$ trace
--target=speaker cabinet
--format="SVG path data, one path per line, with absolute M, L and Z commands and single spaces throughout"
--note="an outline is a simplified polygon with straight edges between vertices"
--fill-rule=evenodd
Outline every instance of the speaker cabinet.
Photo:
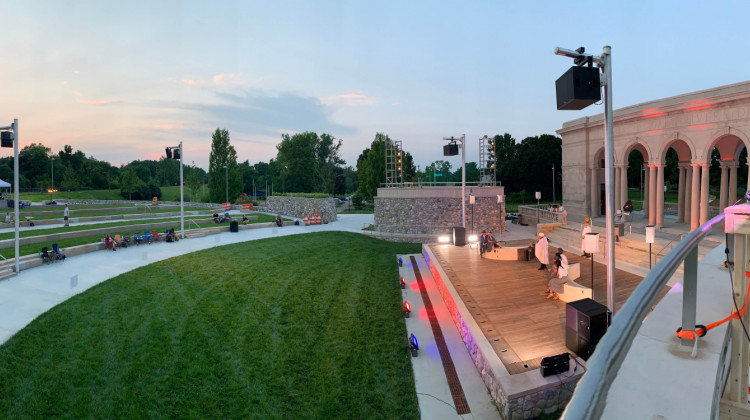
M 573 66 L 556 81 L 557 105 L 557 110 L 580 110 L 588 106 L 601 100 L 600 81 L 599 69 L 594 67 L 582 66 Z
M 589 298 L 572 302 L 566 303 L 566 329 L 565 333 L 566 343 L 566 347 L 586 361 L 590 357 L 599 341 L 606 332 L 608 324 L 608 310 L 605 306 Z
M 466 243 L 466 239 L 465 228 L 463 227 L 454 227 L 453 230 L 452 234 L 453 238 L 453 244 L 456 246 L 464 246 Z
M 458 155 L 458 144 L 456 143 L 450 143 L 446 145 L 444 145 L 444 156 L 451 156 Z

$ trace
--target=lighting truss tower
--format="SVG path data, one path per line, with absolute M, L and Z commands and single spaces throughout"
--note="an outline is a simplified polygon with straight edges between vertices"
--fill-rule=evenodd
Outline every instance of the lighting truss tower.
M 496 186 L 496 168 L 497 164 L 495 150 L 495 141 L 493 137 L 489 137 L 486 135 L 479 139 L 480 173 L 480 186 Z
M 386 138 L 385 151 L 386 187 L 403 187 L 403 156 L 402 141 L 393 141 Z

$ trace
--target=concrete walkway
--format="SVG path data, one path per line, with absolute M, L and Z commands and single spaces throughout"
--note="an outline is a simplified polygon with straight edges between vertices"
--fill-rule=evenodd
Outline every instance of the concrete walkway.
M 207 248 L 271 237 L 322 231 L 344 231 L 362 233 L 362 227 L 373 223 L 373 215 L 369 214 L 338 215 L 338 222 L 313 226 L 286 226 L 282 228 L 267 228 L 243 230 L 237 233 L 228 232 L 197 238 L 181 240 L 177 243 L 156 242 L 150 245 L 132 246 L 128 248 L 120 248 L 115 252 L 103 251 L 86 254 L 69 258 L 63 262 L 54 263 L 23 271 L 18 276 L 0 282 L 0 345 L 37 317 L 67 299 L 115 276 L 155 262 Z M 438 356 L 437 365 L 430 346 L 435 342 L 429 321 L 423 320 L 418 308 L 413 317 L 407 320 L 407 330 L 417 335 L 425 350 L 420 351 L 420 357 L 412 359 L 415 376 L 415 384 L 423 419 L 500 419 L 499 414 L 471 359 L 427 268 L 421 258 L 420 270 L 457 371 L 472 412 L 459 417 L 453 407 L 447 380 Z M 416 308 L 422 307 L 419 293 L 404 290 L 409 299 Z

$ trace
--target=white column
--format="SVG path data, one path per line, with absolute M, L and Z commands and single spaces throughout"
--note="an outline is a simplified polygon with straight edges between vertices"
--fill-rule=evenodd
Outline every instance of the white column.
M 727 163 L 722 160 L 719 164 L 719 168 L 721 171 L 721 185 L 719 185 L 719 211 L 724 213 L 724 209 L 727 205 L 727 177 L 729 170 Z
M 684 213 L 684 222 L 688 225 L 690 222 L 690 218 L 692 203 L 692 178 L 693 168 L 691 163 L 687 163 L 685 170 L 685 190 Z
M 591 175 L 591 186 L 590 190 L 591 198 L 590 202 L 591 204 L 590 212 L 590 217 L 595 217 L 599 215 L 599 192 L 600 186 L 597 177 L 597 168 L 596 166 L 590 169 Z
M 656 220 L 656 225 L 659 227 L 663 226 L 664 218 L 663 220 L 664 214 L 664 165 L 655 165 L 657 170 L 657 182 L 656 189 L 657 187 Z
M 620 202 L 621 196 L 620 192 L 621 188 L 621 167 L 616 165 L 615 170 L 615 185 L 614 192 L 615 204 L 614 202 L 615 207 L 614 212 L 622 208 L 622 203 Z
M 700 164 L 691 164 L 692 169 L 691 198 L 691 231 L 699 227 L 700 225 L 699 221 L 700 217 L 700 178 L 701 168 Z
M 649 225 L 655 225 L 657 212 L 656 213 L 657 193 L 657 171 L 655 165 L 649 165 L 649 183 L 650 187 L 649 192 Z
M 738 166 L 737 161 L 731 161 L 729 165 L 729 184 L 728 195 L 727 206 L 731 206 L 736 202 L 737 198 L 737 172 Z
M 627 173 L 628 165 L 623 165 L 621 169 L 621 203 L 623 207 L 628 200 L 628 190 Z
M 677 219 L 678 223 L 682 223 L 684 220 L 685 189 L 685 166 L 681 162 L 678 166 L 679 175 L 678 188 L 678 210 Z
M 644 197 L 643 206 L 644 218 L 649 218 L 650 210 L 649 205 L 650 207 L 650 196 L 649 198 L 651 188 L 649 188 L 650 184 L 650 168 L 648 165 L 644 165 L 645 169 L 644 178 Z
M 708 221 L 709 217 L 708 200 L 709 202 L 709 172 L 710 164 L 701 164 L 701 181 L 700 204 L 700 225 L 702 225 Z

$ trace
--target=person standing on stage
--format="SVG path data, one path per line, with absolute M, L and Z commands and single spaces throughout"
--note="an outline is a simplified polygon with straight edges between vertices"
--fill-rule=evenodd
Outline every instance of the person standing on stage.
M 68 204 L 65 204 L 64 213 L 64 226 L 69 226 L 69 211 Z
M 592 232 L 591 223 L 591 219 L 590 217 L 586 217 L 585 221 L 585 225 L 582 231 L 582 246 L 581 250 L 585 258 L 588 258 L 590 255 L 585 252 L 585 237 L 587 233 L 591 233 Z
M 540 266 L 537 270 L 543 270 L 547 269 L 547 265 L 549 261 L 548 241 L 544 233 L 540 232 L 538 234 L 539 241 L 538 241 L 534 249 L 536 258 L 540 261 Z

